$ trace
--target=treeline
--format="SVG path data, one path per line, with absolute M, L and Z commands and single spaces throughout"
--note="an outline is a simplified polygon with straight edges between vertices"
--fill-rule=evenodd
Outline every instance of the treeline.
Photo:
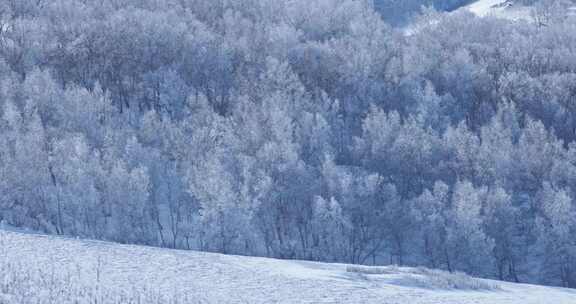
M 548 19 L 546 26 L 459 14 L 422 16 L 411 36 L 390 27 L 364 2 L 349 0 L 253 0 L 231 1 L 181 0 L 101 0 L 0 0 L 0 219 L 7 224 L 53 233 L 175 248 L 351 263 L 421 265 L 507 280 L 576 287 L 576 32 L 576 20 L 559 15 Z

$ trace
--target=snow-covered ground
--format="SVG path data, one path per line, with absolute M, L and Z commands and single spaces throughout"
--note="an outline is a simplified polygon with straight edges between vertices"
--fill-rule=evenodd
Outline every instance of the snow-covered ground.
M 567 304 L 576 304 L 576 290 L 506 283 L 447 275 L 435 276 L 426 271 L 407 268 L 368 268 L 350 269 L 345 265 L 234 256 L 197 252 L 191 252 L 124 245 L 103 242 L 78 240 L 13 232 L 0 231 L 0 304 L 45 303 L 247 303 L 342 303 L 417 304 L 422 303 L 435 304 L 466 303 L 487 304 L 540 304 L 544 303 Z M 464 283 L 460 287 L 450 288 L 448 282 L 454 279 Z
M 531 20 L 532 16 L 532 9 L 531 7 L 514 4 L 514 1 L 500 0 L 479 0 L 463 8 L 477 15 L 482 17 L 487 16 L 492 16 L 514 20 Z
M 485 17 L 489 16 L 507 19 L 510 20 L 519 20 L 532 21 L 532 9 L 534 8 L 517 5 L 513 5 L 509 0 L 479 0 L 468 5 L 462 7 L 452 12 L 447 12 L 444 14 L 451 14 L 458 13 L 463 11 L 472 13 L 480 17 Z M 407 36 L 413 35 L 421 30 L 439 22 L 439 20 L 427 20 L 428 23 L 416 23 L 410 24 L 403 29 L 404 34 Z

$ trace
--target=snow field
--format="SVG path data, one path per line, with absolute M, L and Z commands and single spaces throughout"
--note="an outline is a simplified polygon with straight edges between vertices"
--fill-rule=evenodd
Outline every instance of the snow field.
M 123 245 L 94 241 L 87 241 L 0 231 L 0 304 L 95 303 L 266 303 L 371 303 L 390 304 L 411 303 L 415 304 L 486 303 L 540 304 L 545 303 L 572 304 L 576 298 L 576 291 L 565 289 L 497 282 L 472 278 L 462 274 L 449 274 L 439 271 L 398 267 L 368 267 L 223 255 Z

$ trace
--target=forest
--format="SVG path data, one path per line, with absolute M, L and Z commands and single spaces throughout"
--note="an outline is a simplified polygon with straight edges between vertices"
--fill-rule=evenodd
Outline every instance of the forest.
M 576 288 L 576 20 L 560 9 L 535 12 L 538 22 L 476 17 L 464 11 L 447 14 L 428 8 L 413 20 L 416 29 L 408 33 L 386 21 L 369 2 L 354 0 L 0 0 L 0 222 L 4 225 L 46 233 L 153 246 L 224 253 L 359 264 L 423 266 L 505 280 Z

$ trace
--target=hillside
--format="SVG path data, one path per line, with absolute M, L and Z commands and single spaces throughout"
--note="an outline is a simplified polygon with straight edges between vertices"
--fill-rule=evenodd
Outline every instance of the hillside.
M 362 264 L 396 264 L 463 272 L 487 279 L 576 288 L 576 31 L 576 18 L 567 18 L 562 6 L 545 6 L 562 0 L 522 0 L 523 5 L 542 5 L 536 24 L 491 17 L 477 18 L 469 12 L 443 13 L 472 2 L 461 0 L 386 0 L 409 12 L 411 4 L 433 3 L 436 10 L 428 10 L 414 22 L 419 25 L 409 32 L 388 24 L 368 1 L 350 0 L 96 0 L 0 0 L 0 223 L 45 234 L 166 248 L 285 259 Z
M 538 304 L 543 303 L 568 304 L 573 303 L 576 291 L 566 289 L 505 283 L 456 276 L 460 290 L 443 285 L 453 280 L 446 274 L 407 268 L 360 268 L 360 273 L 347 271 L 347 265 L 281 260 L 151 248 L 94 241 L 77 240 L 0 231 L 0 304 L 47 303 L 108 303 L 343 303 L 371 303 L 390 304 L 394 303 L 431 304 L 469 303 L 482 304 Z
M 400 0 L 402 1 L 394 0 L 372 0 L 374 7 L 388 23 L 395 25 L 409 25 L 415 15 L 416 15 L 421 11 L 423 7 L 432 7 L 439 11 L 447 12 L 456 10 L 468 4 L 475 2 L 474 0 Z
M 470 11 L 475 14 L 479 16 L 486 16 L 490 15 L 508 19 L 513 20 L 531 20 L 531 12 L 532 8 L 530 6 L 526 6 L 520 5 L 510 1 L 504 0 L 480 0 L 475 2 L 462 8 Z
M 552 0 L 548 1 L 526 0 L 522 1 L 504 0 L 479 0 L 462 7 L 460 10 L 467 10 L 481 17 L 490 16 L 516 21 L 521 20 L 533 22 L 546 22 L 550 20 L 543 20 L 555 16 L 574 17 L 576 14 L 576 2 L 572 0 Z

